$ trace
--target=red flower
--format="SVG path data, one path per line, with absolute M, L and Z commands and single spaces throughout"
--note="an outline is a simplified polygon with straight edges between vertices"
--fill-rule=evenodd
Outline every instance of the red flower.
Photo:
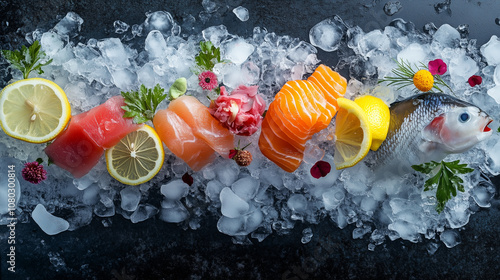
M 229 159 L 233 159 L 236 154 L 237 154 L 239 150 L 235 149 L 231 149 L 229 153 Z
M 317 161 L 312 167 L 310 171 L 312 177 L 319 179 L 320 177 L 324 177 L 329 174 L 331 170 L 331 164 L 325 161 Z
M 220 96 L 210 104 L 210 113 L 222 123 L 224 127 L 228 128 L 233 134 L 244 136 L 250 136 L 258 130 L 262 122 L 262 114 L 264 113 L 266 105 L 264 99 L 257 93 L 258 89 L 258 86 L 251 86 L 249 87 L 241 85 L 230 94 L 232 95 L 228 95 L 224 86 L 220 87 Z
M 34 184 L 37 184 L 47 179 L 47 172 L 48 171 L 44 170 L 43 165 L 40 165 L 39 162 L 35 161 L 34 162 L 26 163 L 25 166 L 22 171 L 22 177 L 27 181 Z
M 477 86 L 475 85 L 480 85 L 482 82 L 482 77 L 480 76 L 474 75 L 472 76 L 468 79 L 469 86 L 470 85 L 472 87 Z
M 447 72 L 447 67 L 446 63 L 443 60 L 439 59 L 435 59 L 437 60 L 430 61 L 428 64 L 428 68 L 429 72 L 433 75 L 442 75 Z
M 200 88 L 201 87 L 205 90 L 211 90 L 215 89 L 218 85 L 217 77 L 213 72 L 209 71 L 204 71 L 206 72 L 202 72 L 198 77 L 199 81 Z

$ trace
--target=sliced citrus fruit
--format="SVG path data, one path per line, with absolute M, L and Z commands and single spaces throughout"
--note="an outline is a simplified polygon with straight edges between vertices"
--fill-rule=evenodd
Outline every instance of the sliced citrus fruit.
M 371 150 L 376 151 L 380 146 L 385 139 L 386 139 L 389 127 L 390 117 L 390 111 L 388 106 L 379 98 L 370 95 L 366 95 L 355 99 L 355 103 L 359 105 L 363 110 L 367 117 L 371 133 L 372 133 L 372 141 Z
M 117 144 L 106 151 L 106 161 L 108 171 L 112 177 L 121 182 L 128 185 L 137 185 L 148 181 L 156 175 L 162 167 L 164 160 L 164 152 L 161 140 L 155 130 L 147 124 L 141 128 L 128 134 Z
M 343 98 L 338 98 L 337 100 L 339 108 L 336 118 L 336 125 L 335 134 L 336 138 L 335 147 L 334 162 L 337 169 L 341 169 L 353 166 L 363 159 L 369 151 L 372 141 L 372 137 L 367 117 L 362 108 L 353 101 Z
M 49 141 L 55 138 L 59 133 L 63 131 L 71 116 L 71 108 L 65 93 L 58 85 L 49 80 L 38 78 L 22 79 L 5 87 L 0 94 L 0 124 L 4 132 L 11 137 L 33 143 L 41 143 Z

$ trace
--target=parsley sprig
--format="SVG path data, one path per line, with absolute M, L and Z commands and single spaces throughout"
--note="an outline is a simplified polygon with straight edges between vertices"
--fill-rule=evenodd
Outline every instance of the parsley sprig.
M 9 62 L 13 67 L 21 71 L 24 79 L 27 79 L 31 71 L 38 71 L 39 75 L 44 73 L 41 67 L 45 66 L 51 63 L 52 59 L 42 63 L 41 60 L 45 57 L 45 53 L 41 50 L 41 46 L 39 42 L 35 41 L 29 48 L 22 46 L 21 50 L 16 50 L 12 51 L 8 50 L 2 50 L 3 55 Z
M 427 180 L 424 185 L 424 190 L 426 191 L 431 190 L 437 187 L 436 192 L 436 197 L 438 202 L 436 209 L 438 213 L 443 212 L 446 202 L 457 194 L 457 190 L 464 192 L 463 180 L 457 174 L 464 174 L 472 172 L 474 169 L 467 167 L 467 164 L 460 164 L 458 159 L 455 161 L 449 162 L 441 161 L 440 163 L 433 161 L 419 165 L 413 165 L 412 168 L 417 171 L 426 174 L 432 174 L 439 166 L 439 169 L 436 174 Z
M 125 111 L 124 117 L 133 117 L 133 121 L 138 124 L 143 123 L 149 120 L 152 120 L 158 106 L 167 96 L 167 94 L 164 94 L 164 89 L 158 84 L 152 89 L 148 89 L 142 84 L 139 91 L 120 92 L 125 99 L 126 106 L 121 106 Z
M 221 59 L 220 49 L 219 48 L 214 46 L 210 41 L 208 41 L 202 42 L 204 41 L 200 42 L 200 49 L 201 49 L 199 53 L 195 58 L 195 60 L 199 68 L 203 70 L 209 70 L 211 71 L 216 63 L 224 62 Z

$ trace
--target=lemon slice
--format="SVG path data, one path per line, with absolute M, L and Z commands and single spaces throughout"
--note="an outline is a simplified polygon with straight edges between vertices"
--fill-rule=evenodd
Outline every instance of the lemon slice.
M 0 124 L 4 132 L 11 137 L 33 143 L 41 143 L 49 141 L 55 138 L 59 133 L 63 131 L 71 116 L 71 109 L 67 98 L 63 90 L 56 84 L 49 80 L 38 78 L 31 78 L 18 81 L 5 87 L 0 94 Z
M 356 98 L 354 102 L 360 106 L 366 114 L 372 136 L 372 144 L 370 148 L 371 150 L 376 151 L 381 146 L 382 142 L 386 139 L 389 127 L 390 117 L 390 111 L 388 106 L 379 98 L 368 95 Z
M 164 152 L 161 140 L 155 130 L 147 125 L 144 126 L 121 139 L 119 143 L 106 151 L 106 161 L 108 171 L 112 177 L 121 182 L 128 185 L 137 185 L 148 181 L 156 175 L 162 167 L 164 160 Z
M 353 101 L 343 98 L 338 98 L 337 100 L 339 108 L 336 118 L 336 127 L 335 134 L 336 138 L 335 147 L 334 162 L 337 169 L 341 169 L 354 166 L 366 156 L 370 149 L 372 141 L 372 137 L 367 117 L 362 108 Z

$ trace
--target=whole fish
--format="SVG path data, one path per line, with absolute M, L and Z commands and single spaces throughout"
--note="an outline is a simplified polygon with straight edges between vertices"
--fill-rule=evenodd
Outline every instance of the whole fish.
M 475 105 L 458 99 L 449 95 L 436 93 L 424 93 L 409 98 L 402 101 L 391 104 L 390 109 L 390 122 L 388 134 L 386 139 L 377 151 L 372 153 L 367 162 L 377 171 L 384 171 L 399 174 L 403 174 L 412 170 L 411 165 L 420 164 L 432 161 L 439 161 L 445 158 L 448 154 L 465 152 L 479 142 L 491 136 L 492 130 L 488 126 L 492 121 L 491 117 Z

